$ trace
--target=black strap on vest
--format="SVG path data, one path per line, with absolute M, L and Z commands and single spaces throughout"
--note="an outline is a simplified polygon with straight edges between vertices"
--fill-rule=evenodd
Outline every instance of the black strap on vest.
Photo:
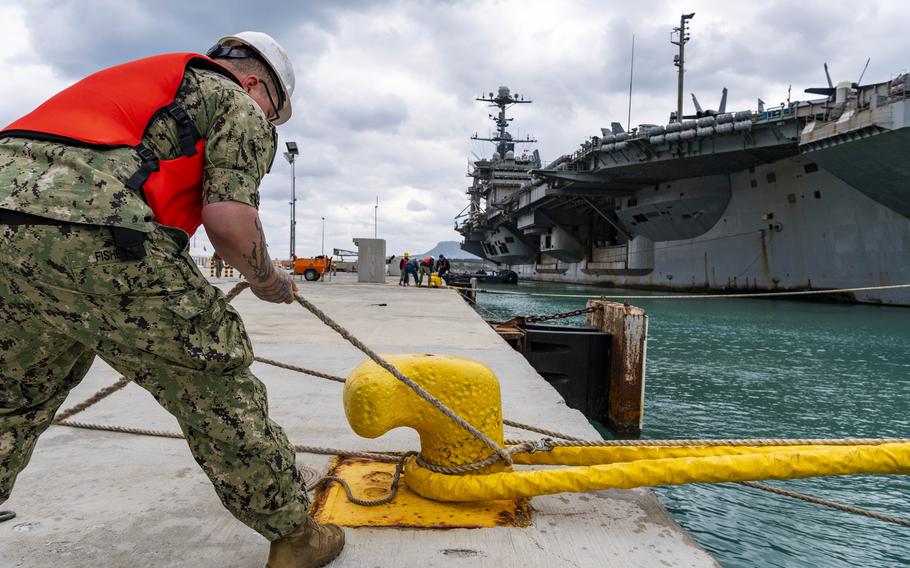
M 153 172 L 159 170 L 159 159 L 152 150 L 140 143 L 140 144 L 134 147 L 142 161 L 138 170 L 123 184 L 128 188 L 140 193 L 145 183 Z
M 192 119 L 182 107 L 174 102 L 155 113 L 165 112 L 173 118 L 177 124 L 179 143 L 182 156 L 189 157 L 197 154 L 196 143 L 202 138 Z M 153 172 L 159 170 L 159 159 L 152 150 L 141 143 L 134 147 L 142 161 L 139 168 L 125 183 L 126 187 L 138 192 L 142 192 L 142 188 Z
M 168 114 L 176 121 L 178 128 L 179 141 L 182 154 L 187 157 L 197 154 L 195 145 L 202 138 L 195 124 L 191 118 L 181 106 L 175 103 L 172 103 L 164 108 Z

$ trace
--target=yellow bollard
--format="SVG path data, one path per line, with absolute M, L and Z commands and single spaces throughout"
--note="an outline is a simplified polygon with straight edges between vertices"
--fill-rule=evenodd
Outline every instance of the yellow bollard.
M 367 438 L 375 438 L 396 427 L 409 426 L 420 434 L 422 456 L 428 463 L 444 466 L 464 465 L 485 459 L 493 452 L 488 446 L 475 438 L 410 389 L 372 361 L 367 360 L 353 370 L 345 383 L 343 401 L 349 423 L 356 433 Z M 479 362 L 458 356 L 421 354 L 417 355 L 384 355 L 387 361 L 435 396 L 441 397 L 443 403 L 499 445 L 504 443 L 499 382 L 491 370 Z M 505 471 L 506 467 L 500 462 L 477 471 L 481 473 Z
M 456 465 L 474 462 L 489 455 L 491 449 L 467 434 L 438 410 L 373 362 L 366 361 L 353 370 L 346 383 L 344 391 L 344 408 L 353 429 L 362 436 L 377 437 L 395 427 L 407 425 L 419 431 L 423 456 L 427 461 L 441 465 Z M 524 527 L 531 523 L 531 513 L 526 500 L 502 500 L 455 504 L 427 499 L 411 490 L 403 478 L 394 501 L 379 506 L 365 507 L 350 502 L 339 485 L 330 485 L 317 490 L 311 514 L 320 522 L 351 526 L 380 526 L 430 528 L 476 528 L 506 526 Z M 480 363 L 459 357 L 434 355 L 386 355 L 389 362 L 427 390 L 452 393 L 445 404 L 498 444 L 504 443 L 498 381 L 491 371 Z M 345 480 L 355 495 L 368 499 L 386 496 L 396 464 L 351 457 L 336 459 L 328 474 Z M 477 473 L 495 473 L 507 470 L 501 463 L 483 469 Z

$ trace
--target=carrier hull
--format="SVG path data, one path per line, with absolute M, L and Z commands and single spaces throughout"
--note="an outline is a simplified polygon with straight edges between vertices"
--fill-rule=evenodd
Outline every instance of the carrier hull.
M 679 291 L 777 291 L 855 288 L 910 283 L 910 219 L 877 202 L 821 168 L 811 173 L 806 173 L 807 157 L 796 157 L 731 175 L 732 190 L 729 203 L 718 222 L 703 235 L 690 239 L 655 242 L 653 249 L 653 268 L 634 275 L 622 267 L 611 269 L 609 259 L 617 254 L 609 248 L 592 248 L 589 258 L 576 262 L 563 262 L 540 254 L 540 262 L 510 266 L 523 279 Z M 910 306 L 910 289 L 841 294 L 830 298 L 835 300 Z M 769 173 L 774 173 L 775 183 L 767 182 Z M 759 187 L 750 187 L 754 178 Z
M 464 247 L 512 269 L 523 279 L 686 291 L 798 291 L 892 286 L 910 283 L 910 168 L 905 158 L 910 152 L 910 76 L 903 75 L 887 82 L 868 85 L 840 84 L 828 99 L 798 102 L 769 111 L 710 114 L 661 126 L 644 125 L 627 134 L 617 125 L 581 143 L 581 149 L 533 171 L 516 187 L 515 164 L 508 160 L 478 162 L 470 190 L 472 214 L 457 227 L 465 237 Z M 838 293 L 831 300 L 910 306 L 910 288 Z M 498 169 L 513 173 L 509 186 L 499 182 Z

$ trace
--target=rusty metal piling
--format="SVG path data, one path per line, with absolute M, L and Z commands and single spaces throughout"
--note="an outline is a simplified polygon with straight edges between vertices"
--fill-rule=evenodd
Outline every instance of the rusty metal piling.
M 640 436 L 642 429 L 644 398 L 645 371 L 648 319 L 644 310 L 627 304 L 598 299 L 588 301 L 587 307 L 601 306 L 587 314 L 587 325 L 612 334 L 609 395 L 606 427 L 619 435 L 626 436 Z

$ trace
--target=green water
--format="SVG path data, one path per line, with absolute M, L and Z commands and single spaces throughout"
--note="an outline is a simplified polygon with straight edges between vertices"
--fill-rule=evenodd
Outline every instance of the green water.
M 910 437 L 910 308 L 807 303 L 792 301 L 723 299 L 719 300 L 636 300 L 631 303 L 645 309 L 650 317 L 643 438 L 756 437 Z M 734 484 L 657 487 L 655 491 L 676 520 L 725 567 L 910 567 L 910 528 L 813 505 Z M 776 482 L 770 484 L 894 515 L 910 518 L 910 476 L 851 476 Z M 489 319 L 569 310 L 585 306 L 584 299 L 544 298 L 479 294 L 478 311 Z M 525 292 L 615 295 L 619 291 L 586 286 L 522 283 L 517 286 L 483 286 Z M 580 326 L 582 316 L 562 321 Z

